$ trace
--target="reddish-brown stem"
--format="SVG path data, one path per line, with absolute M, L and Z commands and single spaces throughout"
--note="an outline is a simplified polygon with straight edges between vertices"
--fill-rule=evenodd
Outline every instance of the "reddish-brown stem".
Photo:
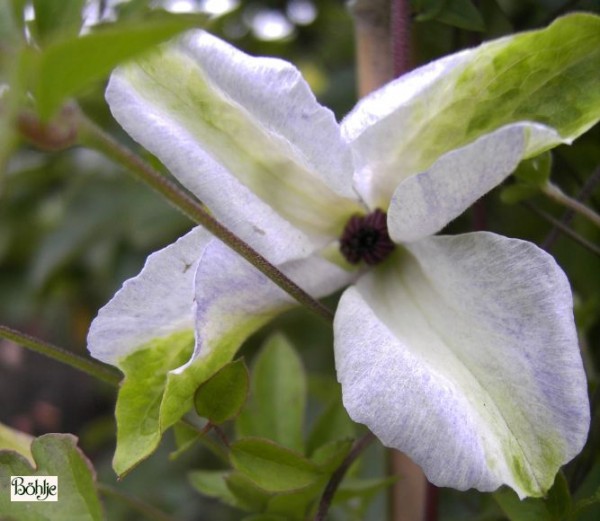
M 325 520 L 334 496 L 346 473 L 350 466 L 375 439 L 375 437 L 370 431 L 366 434 L 357 440 L 348 454 L 339 467 L 335 470 L 326 486 L 320 501 L 317 513 L 313 521 L 323 521 Z
M 412 66 L 411 59 L 411 21 L 410 2 L 407 0 L 392 0 L 391 9 L 391 35 L 394 76 L 398 77 L 411 70 Z

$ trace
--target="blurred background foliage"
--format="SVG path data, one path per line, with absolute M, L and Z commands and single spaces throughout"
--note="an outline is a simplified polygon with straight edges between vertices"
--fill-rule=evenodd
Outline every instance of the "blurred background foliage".
M 58 105 L 46 100 L 48 114 L 62 102 L 61 93 L 73 95 L 88 116 L 128 146 L 136 147 L 112 120 L 102 94 L 111 65 L 157 38 L 155 28 L 166 35 L 194 25 L 206 25 L 210 30 L 253 54 L 280 56 L 299 66 L 320 100 L 342 118 L 356 101 L 352 20 L 342 0 L 68 0 L 6 0 L 0 8 L 0 311 L 0 322 L 84 354 L 86 330 L 99 307 L 108 301 L 126 278 L 137 274 L 149 253 L 169 243 L 191 227 L 191 222 L 149 189 L 128 176 L 124 169 L 96 152 L 77 146 L 54 151 L 42 151 L 12 130 L 19 112 L 35 107 L 35 96 L 47 88 L 58 92 Z M 0 339 L 0 422 L 31 433 L 74 432 L 95 464 L 102 480 L 115 483 L 109 463 L 114 449 L 114 390 Z M 600 353 L 600 255 L 557 232 L 544 214 L 563 220 L 565 210 L 533 191 L 516 198 L 502 192 L 515 181 L 509 179 L 449 226 L 450 233 L 482 229 L 526 239 L 548 248 L 569 276 L 575 295 L 577 321 L 589 377 L 594 411 L 599 407 L 595 391 Z M 414 66 L 492 38 L 546 25 L 562 14 L 578 10 L 600 13 L 600 0 L 412 0 Z M 186 470 L 217 465 L 200 447 L 168 465 L 167 454 L 175 446 L 172 441 L 118 486 L 144 497 L 179 519 L 241 519 L 239 512 L 196 494 L 186 481 Z M 309 376 L 309 425 L 314 425 L 320 413 L 339 391 L 334 379 L 331 330 L 302 311 L 287 314 L 248 341 L 241 352 L 249 360 L 269 333 L 282 330 L 297 348 Z M 570 147 L 561 147 L 553 152 L 551 179 L 574 197 L 588 184 L 585 204 L 599 211 L 600 194 L 588 180 L 600 177 L 600 129 L 598 125 Z M 516 518 L 485 494 L 440 491 L 439 520 Z M 600 486 L 599 428 L 597 412 L 586 451 L 565 470 L 575 498 L 591 496 Z M 83 35 L 103 34 L 120 34 L 118 44 L 97 47 L 87 66 L 96 72 L 74 86 L 64 58 L 79 48 L 70 45 Z M 583 219 L 575 216 L 567 223 L 578 235 L 598 246 L 600 232 Z M 368 472 L 383 475 L 385 466 L 383 450 L 374 446 L 363 460 Z M 383 519 L 387 501 L 382 493 L 367 514 L 356 514 L 358 519 Z M 133 519 L 121 502 L 107 501 L 108 519 Z M 592 505 L 578 519 L 599 519 L 600 511 Z M 337 513 L 331 519 L 353 519 L 351 512 Z M 138 151 L 160 168 L 154 159 Z

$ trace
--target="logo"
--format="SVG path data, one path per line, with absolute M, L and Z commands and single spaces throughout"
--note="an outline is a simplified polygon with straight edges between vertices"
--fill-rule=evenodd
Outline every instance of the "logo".
M 10 486 L 11 492 L 11 502 L 31 502 L 58 501 L 58 476 L 11 476 Z

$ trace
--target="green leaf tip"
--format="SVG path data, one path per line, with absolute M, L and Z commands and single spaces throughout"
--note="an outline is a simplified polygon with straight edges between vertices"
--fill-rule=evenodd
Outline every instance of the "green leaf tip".
M 239 437 L 250 436 L 263 437 L 300 452 L 304 452 L 303 428 L 307 388 L 305 371 L 301 360 L 291 344 L 282 334 L 276 334 L 267 340 L 257 357 L 252 368 L 251 387 L 251 397 L 247 406 L 242 411 L 236 421 L 236 431 Z
M 197 413 L 201 416 L 207 418 L 212 424 L 219 424 L 236 417 L 246 401 L 249 389 L 249 372 L 242 358 L 226 365 L 200 386 L 195 393 L 194 402 Z
M 13 451 L 0 451 L 0 511 L 4 519 L 17 519 L 21 521 L 61 521 L 67 519 L 76 519 L 80 521 L 100 521 L 104 518 L 102 508 L 96 492 L 95 473 L 91 464 L 77 446 L 77 438 L 69 434 L 47 434 L 33 440 L 30 448 L 35 464 L 35 468 L 21 455 Z M 31 502 L 12 502 L 10 488 L 10 476 L 58 476 L 57 501 Z

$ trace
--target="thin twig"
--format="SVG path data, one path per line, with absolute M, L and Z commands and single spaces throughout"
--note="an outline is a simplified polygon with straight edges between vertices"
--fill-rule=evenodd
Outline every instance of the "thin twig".
M 139 179 L 146 183 L 163 196 L 172 204 L 197 223 L 201 225 L 255 267 L 297 301 L 328 322 L 333 322 L 333 312 L 311 296 L 285 275 L 276 267 L 214 218 L 201 203 L 155 169 L 132 151 L 121 144 L 81 113 L 80 118 L 79 133 L 82 143 L 103 153 L 124 166 Z
M 0 337 L 7 339 L 31 350 L 63 363 L 90 375 L 113 386 L 117 386 L 121 379 L 120 373 L 111 367 L 103 364 L 95 360 L 83 357 L 77 354 L 26 334 L 2 325 L 0 325 Z
M 522 205 L 530 210 L 562 231 L 565 235 L 569 237 L 580 245 L 596 255 L 600 256 L 600 248 L 586 239 L 580 236 L 574 231 L 552 216 L 528 202 L 523 202 Z
M 180 423 L 194 430 L 198 434 L 197 441 L 208 449 L 217 457 L 225 463 L 229 463 L 229 458 L 227 452 L 222 447 L 207 436 L 208 433 L 212 428 L 214 424 L 208 423 L 202 428 L 199 427 L 186 418 L 181 418 Z
M 541 188 L 541 191 L 550 198 L 556 202 L 568 208 L 585 217 L 594 224 L 600 228 L 600 215 L 593 211 L 592 209 L 581 203 L 577 200 L 567 195 L 556 185 L 550 182 L 546 182 Z
M 575 198 L 578 202 L 583 203 L 591 196 L 600 182 L 600 165 L 586 180 L 583 186 Z M 560 229 L 557 227 L 553 227 L 544 240 L 541 247 L 547 251 L 550 250 L 560 234 Z M 563 214 L 560 221 L 564 226 L 568 226 L 575 216 L 575 212 L 571 209 L 567 209 Z
M 397 77 L 411 70 L 411 21 L 410 2 L 407 0 L 392 0 L 391 11 L 391 36 L 394 74 Z
M 124 493 L 113 487 L 102 483 L 97 483 L 96 485 L 97 489 L 102 495 L 116 498 L 126 504 L 131 508 L 144 516 L 144 517 L 153 521 L 176 521 L 171 517 L 157 508 L 137 498 Z
M 70 351 L 8 327 L 0 325 L 0 338 L 5 338 L 17 344 L 88 374 L 115 387 L 119 386 L 122 377 L 119 371 L 93 359 L 85 358 Z M 227 454 L 215 443 L 211 440 L 205 437 L 200 437 L 199 441 L 214 454 L 224 461 L 228 461 Z M 200 429 L 192 423 L 183 418 L 179 422 L 187 426 L 192 428 L 200 433 Z
M 332 475 L 324 491 L 320 501 L 317 513 L 313 521 L 324 521 L 331 505 L 333 498 L 347 471 L 351 465 L 370 444 L 375 440 L 375 436 L 370 432 L 368 432 L 356 441 L 346 457 Z

